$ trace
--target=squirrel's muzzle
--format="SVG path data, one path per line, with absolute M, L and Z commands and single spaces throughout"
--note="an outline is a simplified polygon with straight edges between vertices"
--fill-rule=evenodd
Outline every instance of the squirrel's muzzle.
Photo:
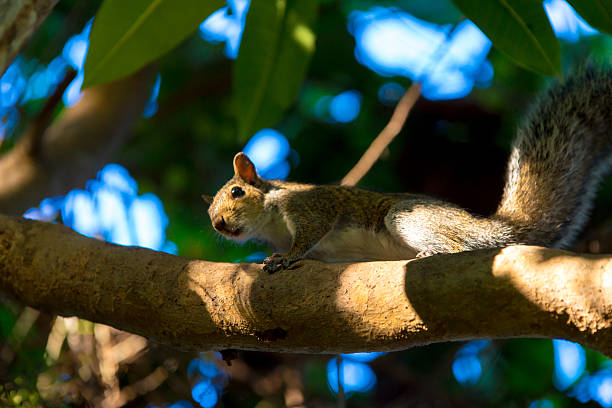
M 236 236 L 240 234 L 241 230 L 238 228 L 234 230 L 230 229 L 225 220 L 223 216 L 216 216 L 212 222 L 213 226 L 214 229 L 219 232 L 225 235 L 234 236 Z
M 220 232 L 226 232 L 226 228 L 227 226 L 224 218 L 222 217 L 224 216 L 218 216 L 212 222 L 214 229 Z

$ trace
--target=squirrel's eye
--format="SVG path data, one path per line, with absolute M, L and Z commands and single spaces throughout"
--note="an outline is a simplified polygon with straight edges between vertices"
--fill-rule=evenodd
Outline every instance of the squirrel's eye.
M 241 188 L 236 186 L 232 188 L 231 191 L 232 198 L 237 198 L 242 197 L 245 193 L 245 191 Z

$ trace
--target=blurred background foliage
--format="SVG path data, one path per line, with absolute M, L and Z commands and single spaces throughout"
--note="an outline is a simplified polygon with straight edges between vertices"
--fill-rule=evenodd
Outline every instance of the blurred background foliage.
M 139 245 L 188 257 L 216 261 L 257 261 L 268 249 L 251 243 L 240 246 L 219 238 L 211 227 L 200 194 L 213 194 L 232 174 L 231 160 L 236 151 L 246 151 L 265 178 L 284 178 L 313 183 L 336 183 L 345 175 L 388 121 L 394 106 L 414 80 L 423 82 L 422 94 L 401 133 L 359 185 L 374 190 L 420 192 L 452 201 L 480 214 L 492 213 L 500 197 L 510 141 L 525 109 L 550 78 L 525 70 L 500 53 L 471 21 L 465 19 L 451 1 L 373 0 L 319 1 L 317 21 L 310 19 L 317 45 L 304 68 L 305 80 L 295 88 L 296 101 L 280 110 L 270 129 L 240 130 L 236 120 L 249 107 L 235 98 L 236 81 L 232 74 L 249 8 L 248 0 L 232 0 L 200 24 L 198 31 L 156 62 L 159 74 L 139 126 L 118 156 L 86 184 L 62 197 L 49 197 L 25 212 L 25 217 L 64 223 L 80 233 L 124 245 Z M 227 366 L 218 352 L 182 353 L 128 333 L 80 319 L 51 316 L 4 299 L 0 307 L 0 406 L 209 407 L 334 407 L 518 407 L 543 408 L 585 406 L 612 407 L 612 362 L 600 355 L 571 342 L 530 339 L 437 344 L 396 353 L 375 353 L 339 356 L 309 356 L 243 352 Z M 69 70 L 78 72 L 56 110 L 78 102 L 92 19 L 101 2 L 62 0 L 0 80 L 0 151 L 9 151 Z M 547 0 L 544 4 L 561 47 L 561 62 L 566 73 L 589 58 L 607 57 L 612 53 L 612 39 L 588 26 L 564 0 Z M 600 192 L 592 218 L 575 249 L 587 252 L 612 251 L 612 182 L 606 181 Z M 273 44 L 263 42 L 258 45 L 265 54 Z M 250 93 L 249 84 L 241 83 L 240 90 Z

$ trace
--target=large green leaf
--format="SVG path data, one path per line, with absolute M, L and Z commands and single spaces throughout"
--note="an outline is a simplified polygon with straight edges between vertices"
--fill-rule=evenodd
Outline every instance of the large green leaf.
M 496 47 L 513 59 L 519 64 L 531 70 L 549 75 L 560 74 L 561 68 L 560 47 L 544 10 L 541 0 L 453 0 L 457 7 L 480 28 L 490 39 Z
M 612 0 L 568 0 L 574 9 L 585 19 L 587 23 L 598 30 L 612 35 Z
M 221 0 L 105 0 L 96 15 L 90 35 L 90 44 L 85 66 L 84 88 L 93 85 L 114 80 L 126 76 L 167 52 L 191 34 L 206 17 L 225 3 Z
M 237 110 L 238 135 L 243 140 L 256 130 L 273 125 L 281 118 L 283 113 L 296 98 L 307 69 L 308 63 L 315 47 L 315 35 L 312 27 L 316 19 L 318 2 L 314 0 L 286 0 L 259 1 L 255 0 L 251 4 L 247 16 L 246 25 L 234 71 L 234 92 Z

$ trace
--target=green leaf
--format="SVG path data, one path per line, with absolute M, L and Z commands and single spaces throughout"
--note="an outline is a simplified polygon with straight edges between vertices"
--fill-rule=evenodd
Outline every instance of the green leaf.
M 584 20 L 594 28 L 598 30 L 612 35 L 612 1 L 608 0 L 567 0 L 571 5 L 584 19 Z
M 541 1 L 535 0 L 453 0 L 459 9 L 469 18 L 488 36 L 495 46 L 525 68 L 544 74 L 551 75 L 560 74 L 562 69 L 559 43 L 551 27 Z
M 253 1 L 248 12 L 245 29 L 234 71 L 234 93 L 237 110 L 238 132 L 239 138 L 243 140 L 259 129 L 272 126 L 281 118 L 284 112 L 296 98 L 307 69 L 308 63 L 315 47 L 315 35 L 312 27 L 316 19 L 318 2 L 314 0 L 275 0 L 273 1 Z
M 220 0 L 105 0 L 96 15 L 90 35 L 90 43 L 84 69 L 85 73 L 83 88 L 121 78 L 133 72 L 162 55 L 177 45 L 196 29 L 201 22 L 214 11 L 223 6 L 224 2 Z

